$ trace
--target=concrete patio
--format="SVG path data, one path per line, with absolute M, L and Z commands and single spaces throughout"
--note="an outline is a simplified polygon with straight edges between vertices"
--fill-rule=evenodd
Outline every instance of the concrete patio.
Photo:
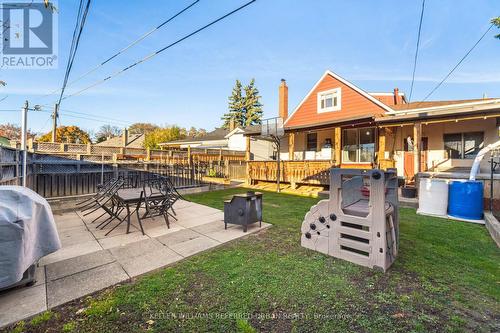
M 264 222 L 261 229 L 258 224 L 250 225 L 246 234 L 241 226 L 228 225 L 228 229 L 224 230 L 223 211 L 186 201 L 179 201 L 174 205 L 178 221 L 170 220 L 170 230 L 162 217 L 143 220 L 145 235 L 141 234 L 135 215 L 132 220 L 131 232 L 126 235 L 126 222 L 117 228 L 109 235 L 104 235 L 116 224 L 116 220 L 103 230 L 96 229 L 97 223 L 90 223 L 98 214 L 84 216 L 78 212 L 72 212 L 59 215 L 54 215 L 62 245 L 60 250 L 41 259 L 36 271 L 37 281 L 33 286 L 20 288 L 0 293 L 0 327 L 32 316 L 46 310 L 146 273 L 161 268 L 195 254 L 271 226 Z

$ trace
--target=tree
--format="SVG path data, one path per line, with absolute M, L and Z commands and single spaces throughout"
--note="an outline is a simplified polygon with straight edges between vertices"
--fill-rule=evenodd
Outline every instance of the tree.
M 17 125 L 9 123 L 5 124 L 0 124 L 0 136 L 2 136 L 8 138 L 12 140 L 21 140 L 21 127 Z M 28 129 L 27 133 L 27 137 L 30 138 L 34 138 L 35 135 L 30 131 Z
M 500 16 L 492 19 L 491 18 L 491 23 L 497 27 L 498 28 L 500 28 Z M 496 34 L 498 35 L 495 35 L 495 39 L 496 38 L 500 39 L 500 34 Z
M 180 127 L 173 125 L 175 126 L 171 126 L 163 128 L 158 128 L 150 132 L 145 134 L 144 147 L 146 148 L 155 149 L 159 148 L 159 144 L 165 142 L 177 140 L 185 138 L 185 136 L 182 132 L 182 130 Z
M 121 129 L 115 126 L 108 125 L 104 125 L 100 127 L 95 135 L 95 142 L 98 143 L 102 142 L 110 138 L 115 137 L 121 135 Z
M 78 143 L 82 144 L 91 143 L 90 135 L 85 131 L 81 129 L 77 126 L 61 126 L 56 129 L 56 141 L 64 143 Z M 52 138 L 52 131 L 51 131 L 39 137 L 38 141 L 43 142 L 50 142 Z
M 229 112 L 223 115 L 222 119 L 224 122 L 222 128 L 229 128 L 232 120 L 236 126 L 240 126 L 244 127 L 245 123 L 244 107 L 245 103 L 244 99 L 242 95 L 242 85 L 240 81 L 236 80 L 235 86 L 233 88 L 231 96 L 229 98 Z
M 260 98 L 259 91 L 255 86 L 255 79 L 252 79 L 248 85 L 244 88 L 245 92 L 245 102 L 244 106 L 245 110 L 245 122 L 244 127 L 254 125 L 261 124 L 262 116 L 263 112 L 262 107 L 263 106 L 260 102 Z
M 153 131 L 159 128 L 157 125 L 149 123 L 133 123 L 129 128 L 129 132 L 132 134 L 145 134 Z
M 223 115 L 222 120 L 224 121 L 223 128 L 229 128 L 232 120 L 235 126 L 244 127 L 261 123 L 262 113 L 262 104 L 259 102 L 261 97 L 258 90 L 255 86 L 255 79 L 252 79 L 249 84 L 243 88 L 245 95 L 242 95 L 242 84 L 238 79 L 229 98 L 229 112 Z
M 189 130 L 185 130 L 185 132 L 186 136 L 196 138 L 202 136 L 206 134 L 206 130 L 201 128 L 197 129 L 195 127 L 191 127 Z

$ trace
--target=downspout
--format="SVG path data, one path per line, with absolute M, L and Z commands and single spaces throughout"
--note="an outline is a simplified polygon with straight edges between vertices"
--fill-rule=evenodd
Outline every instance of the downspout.
M 480 163 L 484 156 L 485 155 L 493 149 L 500 147 L 500 140 L 487 146 L 480 150 L 476 157 L 475 157 L 470 173 L 469 180 L 471 181 L 475 181 L 477 173 L 478 173 L 480 165 Z

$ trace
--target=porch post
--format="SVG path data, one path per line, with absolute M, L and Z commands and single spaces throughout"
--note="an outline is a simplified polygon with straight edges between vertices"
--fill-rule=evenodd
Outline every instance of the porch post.
M 250 136 L 247 136 L 246 139 L 246 150 L 245 154 L 246 168 L 246 185 L 250 185 L 252 184 L 250 168 L 251 148 L 251 141 Z
M 413 132 L 414 145 L 413 143 L 414 163 L 414 170 L 415 176 L 421 171 L 421 167 L 420 163 L 421 157 L 421 123 L 419 122 L 415 122 L 414 125 Z
M 341 162 L 341 128 L 339 127 L 335 127 L 337 128 L 334 128 L 334 162 L 336 166 L 340 166 Z
M 250 136 L 247 136 L 246 139 L 246 148 L 245 159 L 247 162 L 250 161 L 251 157 L 251 141 Z
M 292 161 L 294 160 L 294 156 L 295 148 L 294 144 L 295 142 L 295 133 L 292 132 L 290 133 L 289 134 L 288 142 L 289 146 L 289 160 Z
M 378 166 L 380 169 L 384 169 L 385 165 L 383 165 L 383 161 L 385 158 L 386 141 L 386 137 L 385 128 L 379 128 L 378 133 L 378 159 L 377 157 Z

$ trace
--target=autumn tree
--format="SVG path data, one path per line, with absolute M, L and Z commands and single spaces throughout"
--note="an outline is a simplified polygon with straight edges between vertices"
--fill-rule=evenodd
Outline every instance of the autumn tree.
M 205 129 L 201 128 L 198 129 L 194 127 L 192 127 L 188 130 L 186 130 L 186 136 L 194 138 L 197 138 L 206 134 L 207 133 Z
M 163 128 L 158 128 L 150 132 L 145 134 L 144 147 L 146 148 L 155 149 L 159 148 L 159 144 L 165 142 L 177 140 L 182 139 L 186 136 L 182 133 L 182 129 L 180 127 L 173 125 L 175 126 L 171 126 Z
M 148 123 L 133 123 L 128 129 L 130 134 L 145 134 L 153 131 L 159 128 L 161 128 L 160 127 L 154 124 Z
M 8 138 L 12 140 L 21 140 L 21 127 L 15 124 L 8 123 L 6 124 L 0 124 L 0 136 L 2 136 Z M 28 138 L 34 138 L 35 134 L 28 130 L 27 135 Z
M 102 142 L 110 138 L 121 135 L 121 129 L 115 126 L 108 125 L 104 125 L 100 127 L 95 135 L 95 142 L 98 143 Z
M 78 143 L 83 144 L 90 143 L 91 141 L 89 134 L 85 131 L 81 129 L 77 126 L 61 126 L 56 129 L 56 141 L 63 143 Z M 51 142 L 52 138 L 52 131 L 51 131 L 39 137 L 38 141 L 43 142 Z

